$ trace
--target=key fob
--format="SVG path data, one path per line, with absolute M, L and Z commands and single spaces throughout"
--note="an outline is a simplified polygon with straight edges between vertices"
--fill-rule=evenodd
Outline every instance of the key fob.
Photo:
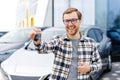
M 41 34 L 39 33 L 35 35 L 34 41 L 37 41 L 41 39 Z

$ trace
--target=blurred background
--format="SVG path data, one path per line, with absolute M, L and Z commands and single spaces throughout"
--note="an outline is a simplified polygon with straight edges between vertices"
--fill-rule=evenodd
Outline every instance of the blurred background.
M 83 15 L 83 19 L 82 24 L 85 25 L 93 25 L 100 26 L 101 29 L 105 29 L 106 33 L 107 31 L 107 36 L 111 39 L 113 46 L 113 53 L 118 56 L 118 53 L 120 53 L 119 49 L 120 41 L 120 4 L 119 6 L 120 1 L 118 0 L 59 0 L 61 1 L 55 0 L 9 0 L 3 0 L 5 1 L 1 1 L 0 6 L 1 13 L 0 18 L 0 32 L 4 32 L 3 33 L 11 30 L 19 28 L 32 27 L 36 26 L 38 27 L 42 27 L 46 26 L 53 27 L 64 26 L 63 22 L 62 21 L 62 12 L 69 7 L 73 7 L 77 8 L 81 11 Z

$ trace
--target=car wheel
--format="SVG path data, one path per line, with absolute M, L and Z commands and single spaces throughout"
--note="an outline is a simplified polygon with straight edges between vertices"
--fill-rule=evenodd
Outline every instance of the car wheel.
M 108 72 L 111 71 L 112 67 L 112 63 L 111 56 L 110 54 L 108 57 L 108 63 L 106 71 Z

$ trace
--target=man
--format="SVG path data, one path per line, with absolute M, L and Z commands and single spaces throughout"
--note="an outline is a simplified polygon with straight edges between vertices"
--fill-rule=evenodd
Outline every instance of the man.
M 82 21 L 81 22 L 82 14 L 75 8 L 68 8 L 63 14 L 63 21 L 65 25 L 66 33 L 66 34 L 59 36 L 55 37 L 54 39 L 49 42 L 46 42 L 42 43 L 39 39 L 38 41 L 34 41 L 34 43 L 36 46 L 37 50 L 41 51 L 39 52 L 44 52 L 49 53 L 47 52 L 52 51 L 55 55 L 54 63 L 53 67 L 53 71 L 50 77 L 50 80 L 90 80 L 90 74 L 94 73 L 94 72 L 99 70 L 101 67 L 101 60 L 97 49 L 95 45 L 96 44 L 94 40 L 90 38 L 82 36 L 80 32 L 79 31 L 80 25 Z M 30 38 L 34 40 L 35 35 L 41 31 L 37 29 L 33 29 L 30 34 Z

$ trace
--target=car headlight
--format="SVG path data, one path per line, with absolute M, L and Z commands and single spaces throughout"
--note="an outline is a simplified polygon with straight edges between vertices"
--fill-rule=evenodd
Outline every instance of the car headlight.
M 13 50 L 9 50 L 0 52 L 0 55 L 10 54 L 16 51 L 18 49 L 11 49 Z

